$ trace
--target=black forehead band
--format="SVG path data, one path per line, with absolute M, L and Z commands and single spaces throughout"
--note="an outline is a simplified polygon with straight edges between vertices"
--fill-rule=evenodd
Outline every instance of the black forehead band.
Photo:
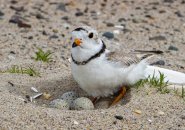
M 88 32 L 86 29 L 80 27 L 73 30 L 74 31 L 81 31 L 82 30 Z

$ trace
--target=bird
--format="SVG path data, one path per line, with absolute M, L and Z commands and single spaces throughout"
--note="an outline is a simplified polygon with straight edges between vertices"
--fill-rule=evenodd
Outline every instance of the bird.
M 155 75 L 158 79 L 160 76 L 160 72 L 164 73 L 166 78 L 164 79 L 170 83 L 185 84 L 185 74 L 183 73 L 154 66 L 149 65 L 147 60 L 152 54 L 147 54 L 141 57 L 137 57 L 134 53 L 130 53 L 120 56 L 119 54 L 116 58 L 112 58 L 110 51 L 107 49 L 106 45 L 99 35 L 96 30 L 89 26 L 81 26 L 74 29 L 71 34 L 72 36 L 71 58 L 72 60 L 71 65 L 71 69 L 72 75 L 74 79 L 78 84 L 80 88 L 84 90 L 88 95 L 94 97 L 95 100 L 98 97 L 107 97 L 114 94 L 114 93 L 119 92 L 119 93 L 110 106 L 114 105 L 122 99 L 127 91 L 126 86 L 133 85 L 139 81 L 139 80 L 147 78 L 148 76 Z

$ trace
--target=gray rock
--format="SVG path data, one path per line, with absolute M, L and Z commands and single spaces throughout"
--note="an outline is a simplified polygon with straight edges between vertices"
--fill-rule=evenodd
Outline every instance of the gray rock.
M 79 12 L 81 11 L 77 12 L 76 11 L 75 16 L 83 16 L 84 15 L 83 12 Z
M 57 8 L 59 10 L 66 12 L 67 10 L 66 9 L 66 5 L 64 3 L 60 3 Z
M 157 61 L 151 64 L 152 65 L 165 65 L 165 61 L 164 60 L 160 60 L 158 61 Z
M 114 38 L 114 34 L 110 32 L 105 32 L 105 34 L 104 32 L 102 36 L 106 37 L 106 38 L 110 39 Z
M 169 50 L 178 51 L 179 49 L 177 47 L 170 45 L 168 49 Z
M 115 25 L 112 23 L 106 23 L 107 27 L 113 27 Z
M 164 36 L 159 35 L 159 36 L 150 37 L 149 40 L 156 40 L 157 41 L 166 40 L 166 37 Z
M 59 38 L 57 35 L 53 35 L 48 38 L 50 39 L 55 39 Z
M 0 17 L 4 16 L 4 14 L 1 10 L 0 13 Z
M 64 110 L 69 110 L 69 105 L 65 100 L 59 99 L 54 99 L 56 100 L 51 101 L 49 105 L 50 107 L 55 108 L 56 108 Z
M 93 110 L 94 108 L 94 106 L 91 100 L 85 97 L 79 97 L 81 98 L 77 98 L 73 103 L 74 109 L 77 110 Z
M 178 11 L 176 12 L 174 13 L 179 17 L 184 17 L 180 11 Z

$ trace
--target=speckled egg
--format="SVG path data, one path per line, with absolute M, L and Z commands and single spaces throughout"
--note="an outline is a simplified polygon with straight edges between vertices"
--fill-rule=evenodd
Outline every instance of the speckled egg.
M 68 103 L 69 102 L 64 101 L 66 100 L 58 99 L 54 99 L 56 100 L 51 101 L 49 105 L 50 105 L 50 107 L 56 108 L 64 110 L 69 110 L 69 106 L 70 107 Z
M 73 103 L 73 106 L 75 110 L 93 110 L 94 108 L 94 106 L 91 100 L 85 97 L 79 97 L 81 98 L 77 98 Z
M 74 100 L 78 98 L 78 94 L 73 91 L 71 91 L 64 93 L 61 97 L 61 99 L 66 100 L 64 101 L 68 102 L 69 105 L 71 105 Z

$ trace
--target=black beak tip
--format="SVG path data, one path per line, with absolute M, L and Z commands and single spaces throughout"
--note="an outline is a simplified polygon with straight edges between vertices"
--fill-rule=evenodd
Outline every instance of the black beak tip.
M 72 48 L 77 47 L 77 46 L 73 41 Z

